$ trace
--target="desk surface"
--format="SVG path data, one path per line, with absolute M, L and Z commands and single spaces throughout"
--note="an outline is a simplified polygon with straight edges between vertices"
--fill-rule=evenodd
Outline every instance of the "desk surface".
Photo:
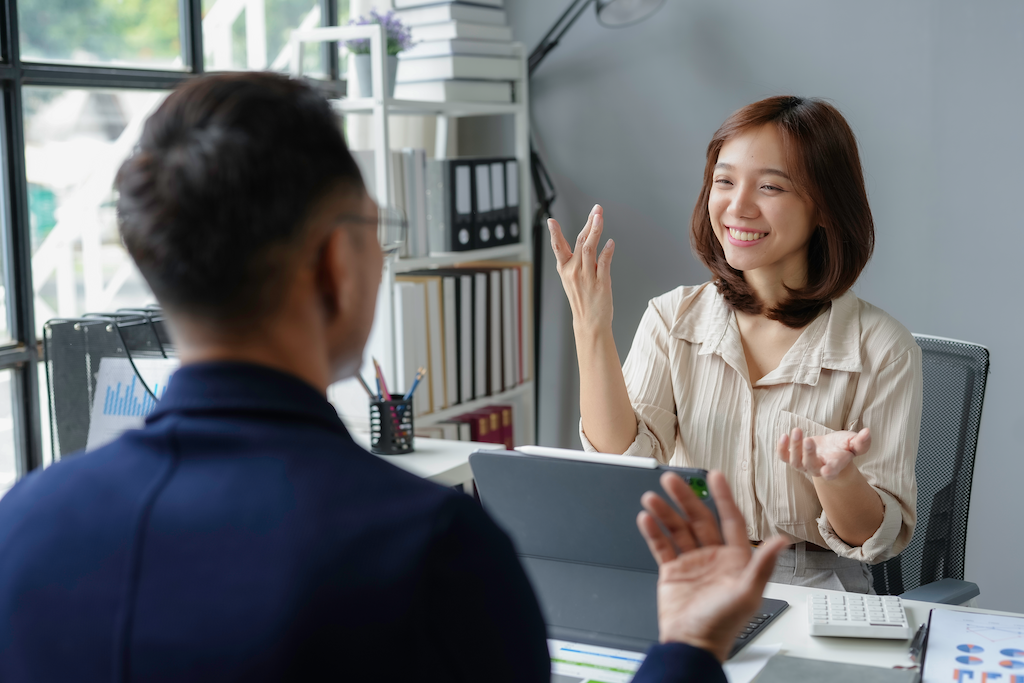
M 782 643 L 782 653 L 796 657 L 886 667 L 913 665 L 908 654 L 909 640 L 891 640 L 810 636 L 807 618 L 806 603 L 810 594 L 837 592 L 772 583 L 768 583 L 764 597 L 786 600 L 791 606 L 753 642 L 766 645 Z M 952 608 L 948 605 L 908 600 L 904 602 L 912 633 L 928 619 L 929 611 L 933 608 Z M 955 609 L 980 613 L 1008 615 L 1012 613 L 972 608 L 955 607 Z
M 415 438 L 415 451 L 409 455 L 386 456 L 377 456 L 407 471 L 445 486 L 453 486 L 467 482 L 473 478 L 469 463 L 469 455 L 477 450 L 503 448 L 502 444 L 458 441 L 419 437 Z M 369 433 L 352 431 L 352 436 L 360 445 L 369 450 Z

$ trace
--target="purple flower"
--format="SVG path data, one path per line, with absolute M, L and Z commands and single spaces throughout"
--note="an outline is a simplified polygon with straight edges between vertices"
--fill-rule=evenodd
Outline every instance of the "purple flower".
M 411 30 L 403 25 L 401 21 L 392 10 L 383 15 L 379 14 L 374 8 L 369 14 L 349 21 L 349 25 L 364 25 L 379 24 L 384 26 L 387 38 L 387 55 L 395 55 L 409 48 L 412 44 Z M 370 50 L 370 39 L 346 40 L 346 47 L 355 54 L 368 54 Z

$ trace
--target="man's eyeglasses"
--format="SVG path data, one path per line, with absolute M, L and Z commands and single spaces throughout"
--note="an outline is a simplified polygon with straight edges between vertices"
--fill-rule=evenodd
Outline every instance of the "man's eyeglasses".
M 378 218 L 376 222 L 378 241 L 385 257 L 397 254 L 406 240 L 408 228 L 408 222 L 403 211 L 392 207 L 379 207 L 378 212 Z M 375 222 L 369 218 L 352 214 L 347 214 L 338 218 L 339 222 L 347 222 L 371 225 Z

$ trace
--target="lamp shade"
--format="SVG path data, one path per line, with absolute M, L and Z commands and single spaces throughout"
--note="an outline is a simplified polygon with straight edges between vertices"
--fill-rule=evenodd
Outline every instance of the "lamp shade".
M 665 0 L 596 0 L 596 12 L 599 23 L 608 28 L 617 28 L 629 26 L 644 20 L 656 12 L 664 4 Z

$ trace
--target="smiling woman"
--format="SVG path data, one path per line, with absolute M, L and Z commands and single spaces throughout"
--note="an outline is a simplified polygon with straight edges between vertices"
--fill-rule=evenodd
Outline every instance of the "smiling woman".
M 549 224 L 558 270 L 572 309 L 581 380 L 581 440 L 588 450 L 652 457 L 671 465 L 722 470 L 731 483 L 753 545 L 780 534 L 794 545 L 781 555 L 772 581 L 860 592 L 872 590 L 868 564 L 886 560 L 908 545 L 916 520 L 915 462 L 921 411 L 921 353 L 909 332 L 886 313 L 857 298 L 850 290 L 873 251 L 874 231 L 855 139 L 845 119 L 827 102 L 780 96 L 749 105 L 729 117 L 708 146 L 703 186 L 690 225 L 694 249 L 713 273 L 714 281 L 694 287 L 680 287 L 650 301 L 622 370 L 612 335 L 611 259 L 616 245 L 610 240 L 598 254 L 605 215 L 596 205 L 571 250 L 555 220 Z

